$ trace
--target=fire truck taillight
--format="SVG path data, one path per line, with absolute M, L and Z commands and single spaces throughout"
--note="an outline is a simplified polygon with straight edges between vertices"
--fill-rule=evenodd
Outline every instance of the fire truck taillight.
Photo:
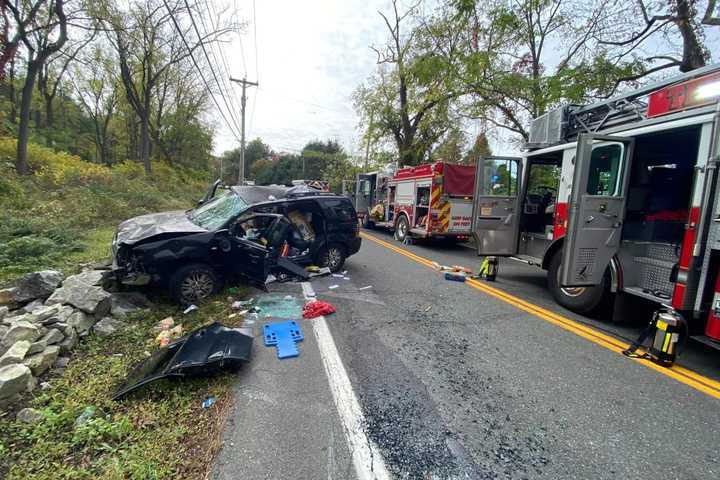
M 664 88 L 651 94 L 648 99 L 647 118 L 655 117 L 687 109 L 710 104 L 720 99 L 720 73 L 717 73 L 698 78 Z

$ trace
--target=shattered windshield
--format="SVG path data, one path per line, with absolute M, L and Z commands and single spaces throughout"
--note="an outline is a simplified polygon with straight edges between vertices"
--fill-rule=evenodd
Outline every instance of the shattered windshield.
M 192 210 L 188 214 L 188 218 L 194 223 L 209 230 L 217 230 L 226 224 L 229 220 L 237 215 L 248 206 L 236 193 L 229 191 L 224 194 L 214 198 L 203 205 Z

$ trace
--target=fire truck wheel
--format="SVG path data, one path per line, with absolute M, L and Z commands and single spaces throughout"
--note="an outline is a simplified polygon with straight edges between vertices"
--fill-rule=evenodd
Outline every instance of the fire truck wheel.
M 409 223 L 405 215 L 401 215 L 398 220 L 395 231 L 395 237 L 398 241 L 403 242 L 407 236 L 409 231 Z
M 562 251 L 558 251 L 551 260 L 548 269 L 548 287 L 555 300 L 561 305 L 577 313 L 584 314 L 591 313 L 602 305 L 609 295 L 609 271 L 606 272 L 600 285 L 592 287 L 561 287 L 560 283 Z
M 373 229 L 374 227 L 375 226 L 373 221 L 371 221 L 369 215 L 367 215 L 363 217 L 362 227 L 365 229 Z
M 343 267 L 346 256 L 343 247 L 338 245 L 330 245 L 323 248 L 319 253 L 317 262 L 320 267 L 328 267 L 332 273 L 336 273 Z

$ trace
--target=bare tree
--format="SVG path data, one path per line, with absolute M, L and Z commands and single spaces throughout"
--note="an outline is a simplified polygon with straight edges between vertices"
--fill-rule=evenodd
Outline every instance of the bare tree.
M 30 170 L 27 160 L 27 146 L 29 135 L 29 126 L 32 95 L 39 71 L 51 55 L 59 51 L 67 40 L 67 19 L 64 9 L 64 0 L 50 0 L 46 6 L 44 1 L 39 1 L 33 4 L 5 2 L 12 14 L 16 31 L 14 38 L 22 42 L 27 51 L 27 69 L 21 99 L 16 160 L 15 164 L 16 170 L 19 174 L 28 174 Z
M 176 1 L 171 3 L 166 0 L 133 1 L 129 12 L 114 12 L 108 20 L 112 31 L 108 36 L 118 55 L 120 76 L 128 102 L 138 117 L 140 125 L 140 159 L 144 165 L 146 173 L 151 173 L 151 138 L 153 133 L 151 127 L 153 112 L 156 107 L 159 86 L 170 68 L 192 58 L 193 52 L 203 45 L 217 41 L 219 37 L 230 31 L 229 27 L 221 28 L 207 33 L 201 38 L 193 37 L 190 27 L 182 27 L 182 22 L 177 20 L 187 15 L 188 10 L 184 2 Z M 186 74 L 192 74 L 188 68 Z

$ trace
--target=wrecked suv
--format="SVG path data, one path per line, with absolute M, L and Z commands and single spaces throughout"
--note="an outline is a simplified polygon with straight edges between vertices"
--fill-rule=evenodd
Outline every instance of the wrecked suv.
M 175 211 L 144 215 L 124 221 L 119 226 L 112 243 L 112 268 L 118 282 L 127 285 L 161 284 L 167 287 L 174 298 L 184 304 L 201 301 L 219 290 L 226 278 L 241 277 L 256 285 L 263 285 L 269 274 L 278 272 L 280 259 L 302 266 L 314 264 L 335 272 L 341 269 L 347 257 L 359 251 L 361 240 L 354 207 L 346 197 L 322 193 L 303 187 L 224 186 L 216 196 L 219 186 L 217 181 L 197 208 L 185 211 Z

